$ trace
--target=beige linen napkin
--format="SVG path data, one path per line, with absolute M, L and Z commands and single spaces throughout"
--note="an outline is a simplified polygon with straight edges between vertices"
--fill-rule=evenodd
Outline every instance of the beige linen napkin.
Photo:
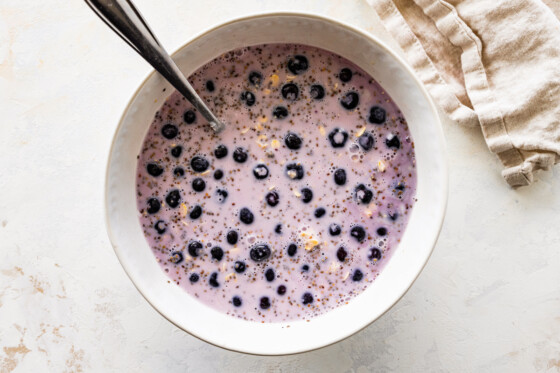
M 531 184 L 536 170 L 548 170 L 560 160 L 560 21 L 552 11 L 560 11 L 559 0 L 540 0 L 367 0 L 374 8 L 386 27 L 403 49 L 408 60 L 434 99 L 452 120 L 467 126 L 480 126 L 490 150 L 498 155 L 505 168 L 501 173 L 510 186 L 517 187 Z

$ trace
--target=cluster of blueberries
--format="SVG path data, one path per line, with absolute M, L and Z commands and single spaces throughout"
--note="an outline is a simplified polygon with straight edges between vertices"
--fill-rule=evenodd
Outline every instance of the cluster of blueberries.
M 251 247 L 249 255 L 251 260 L 257 263 L 267 261 L 272 252 L 268 244 L 260 243 Z M 335 128 L 328 134 L 327 138 L 333 148 L 344 148 L 350 135 L 344 129 Z M 297 55 L 289 59 L 287 66 L 291 73 L 299 75 L 308 69 L 308 59 L 302 55 Z M 369 204 L 374 196 L 373 192 L 362 183 L 354 188 L 354 198 L 358 203 Z M 340 98 L 340 104 L 347 110 L 354 110 L 359 105 L 359 94 L 351 90 Z M 305 174 L 303 166 L 299 163 L 288 163 L 285 167 L 285 173 L 291 180 L 302 180 Z M 386 120 L 386 112 L 381 106 L 372 106 L 367 120 L 373 124 L 382 125 Z M 197 173 L 202 173 L 208 170 L 210 163 L 204 156 L 196 155 L 190 160 L 190 168 Z M 284 143 L 290 150 L 299 150 L 303 145 L 303 139 L 296 133 L 289 131 L 284 138 Z M 293 101 L 299 97 L 299 88 L 294 82 L 282 85 L 281 93 L 285 100 Z M 365 151 L 371 150 L 375 144 L 375 139 L 371 132 L 365 131 L 358 139 L 359 146 Z M 172 189 L 165 197 L 166 204 L 171 208 L 177 208 L 182 200 L 178 189 Z M 170 141 L 180 133 L 176 125 L 166 123 L 161 130 L 162 136 Z M 350 228 L 350 236 L 359 242 L 363 242 L 368 234 L 362 226 L 357 225 Z M 269 168 L 264 164 L 260 163 L 253 168 L 252 173 L 256 179 L 263 180 L 269 176 Z M 236 147 L 231 155 L 236 163 L 245 163 L 248 159 L 248 151 L 242 147 Z M 198 241 L 191 241 L 187 247 L 189 255 L 195 258 L 201 255 L 204 246 Z M 318 83 L 310 86 L 310 96 L 317 100 L 324 99 L 326 89 Z M 347 180 L 346 171 L 340 167 L 333 172 L 334 183 L 339 186 L 345 185 Z M 239 210 L 239 220 L 245 224 L 251 224 L 254 220 L 254 214 L 246 207 Z M 161 202 L 156 197 L 148 199 L 146 211 L 150 214 L 156 214 L 161 208 Z M 146 167 L 148 174 L 157 178 L 165 171 L 157 162 L 150 162 Z M 256 104 L 256 95 L 248 90 L 241 94 L 240 99 L 247 107 Z M 280 198 L 278 192 L 273 190 L 267 193 L 265 197 L 266 203 L 272 207 L 278 205 Z M 203 192 L 206 187 L 206 182 L 198 176 L 190 183 L 194 192 Z M 214 155 L 218 160 L 227 157 L 230 152 L 225 145 L 221 144 L 214 148 Z M 250 84 L 258 87 L 264 78 L 261 73 L 254 71 L 247 76 Z M 395 134 L 385 139 L 385 144 L 388 148 L 396 150 L 400 148 L 400 141 Z M 209 249 L 212 260 L 221 261 L 225 251 L 217 245 Z M 273 109 L 273 116 L 278 119 L 286 118 L 289 114 L 285 106 L 278 106 Z M 301 188 L 301 199 L 305 204 L 313 200 L 313 192 L 309 187 Z M 238 232 L 230 229 L 225 236 L 229 245 L 235 245 L 239 238 Z M 344 68 L 337 75 L 342 82 L 349 82 L 352 78 L 352 70 Z M 201 205 L 195 205 L 190 210 L 189 217 L 194 220 L 200 218 L 203 212 Z M 369 259 L 376 261 L 382 259 L 382 251 L 375 247 L 369 250 Z M 189 110 L 182 116 L 186 124 L 193 124 L 196 120 L 195 111 Z M 181 251 L 176 251 L 171 254 L 170 261 L 176 265 L 185 260 Z M 342 230 L 340 225 L 334 223 L 329 226 L 329 235 L 336 236 L 341 234 Z M 225 189 L 216 189 L 216 199 L 222 203 L 227 199 L 228 193 Z M 337 260 L 344 262 L 349 254 L 343 246 L 336 251 Z M 159 219 L 154 225 L 156 232 L 162 235 L 166 230 L 166 223 Z M 211 287 L 219 287 L 218 272 L 212 272 L 208 282 Z M 247 265 L 242 261 L 236 261 L 233 267 L 236 273 L 244 273 Z M 313 295 L 306 291 L 301 298 L 302 305 L 311 304 L 314 300 Z M 288 256 L 292 257 L 296 255 L 298 248 L 295 243 L 290 243 L 286 249 Z M 178 145 L 171 148 L 170 153 L 174 158 L 180 158 L 183 148 Z M 268 282 L 273 282 L 276 277 L 274 270 L 270 268 L 265 271 L 265 277 Z M 268 309 L 271 305 L 269 297 L 260 298 L 260 309 Z M 361 270 L 355 269 L 352 275 L 352 281 L 361 281 L 364 275 Z M 318 207 L 314 212 L 315 218 L 321 218 L 327 213 L 324 207 Z M 213 172 L 214 179 L 221 180 L 225 174 L 220 168 Z M 176 177 L 184 176 L 185 170 L 179 166 L 172 171 Z M 200 280 L 199 274 L 193 272 L 188 279 L 192 284 Z M 242 305 L 242 299 L 236 295 L 231 301 L 234 306 L 238 307 Z M 283 296 L 287 290 L 285 284 L 277 287 L 277 294 Z M 387 233 L 386 227 L 377 228 L 377 234 L 384 237 Z M 210 92 L 215 89 L 213 81 L 207 81 L 206 87 Z M 276 233 L 281 234 L 282 225 L 278 224 L 275 228 Z M 400 183 L 396 188 L 400 191 L 404 190 L 404 184 Z M 304 264 L 301 271 L 309 271 L 309 266 Z M 389 218 L 396 220 L 397 214 L 390 214 Z
M 268 244 L 260 243 L 253 246 L 250 250 L 250 259 L 257 263 L 266 261 L 271 256 L 272 252 Z M 192 240 L 187 246 L 188 253 L 194 258 L 199 257 L 202 253 L 203 249 L 203 245 L 200 241 Z M 210 255 L 212 259 L 218 262 L 222 260 L 224 255 L 224 251 L 220 246 L 215 246 L 210 249 Z M 227 242 L 231 245 L 237 244 L 239 237 L 238 231 L 233 230 L 229 230 L 226 235 Z M 235 272 L 242 275 L 246 270 L 247 266 L 244 261 L 236 261 L 233 266 Z M 378 248 L 370 248 L 370 253 L 369 258 L 376 261 L 382 259 L 382 251 Z M 171 254 L 170 261 L 175 264 L 181 263 L 184 259 L 183 255 L 180 251 L 176 251 Z M 348 252 L 344 247 L 340 247 L 335 254 L 340 262 L 344 262 L 348 256 Z M 273 268 L 269 268 L 265 270 L 264 275 L 267 282 L 273 282 L 276 278 L 276 274 Z M 220 286 L 218 279 L 218 272 L 213 272 L 210 276 L 208 282 L 209 285 L 216 288 Z M 305 292 L 301 298 L 302 304 L 306 305 L 314 302 L 314 296 L 309 292 Z M 293 257 L 297 254 L 298 248 L 294 242 L 287 246 L 286 251 L 289 257 Z M 261 309 L 268 309 L 270 306 L 270 298 L 265 296 L 260 298 L 259 305 Z M 351 277 L 353 281 L 358 282 L 362 280 L 364 275 L 360 269 L 356 269 L 353 273 Z M 341 233 L 341 227 L 337 224 L 331 224 L 328 231 L 333 235 L 337 235 Z M 243 304 L 240 296 L 234 296 L 231 302 L 235 307 L 239 307 Z M 197 273 L 192 273 L 189 277 L 189 281 L 194 284 L 200 280 L 200 275 Z M 277 294 L 283 296 L 287 291 L 286 285 L 282 284 L 277 287 Z M 383 236 L 387 234 L 386 228 L 382 227 L 377 230 L 378 235 Z M 310 269 L 309 265 L 305 264 L 301 268 L 302 272 L 306 272 Z
M 308 70 L 309 66 L 308 59 L 302 55 L 296 55 L 288 60 L 287 67 L 290 72 L 295 75 L 299 75 Z M 342 107 L 348 110 L 353 110 L 357 108 L 360 98 L 358 93 L 353 90 L 342 95 L 339 101 Z M 368 118 L 369 123 L 380 125 L 386 123 L 386 112 L 384 108 L 377 105 L 370 107 Z M 295 101 L 299 98 L 300 88 L 294 83 L 286 83 L 281 88 L 281 94 L 284 99 L 288 101 Z M 334 148 L 344 147 L 349 135 L 344 130 L 336 129 L 329 134 L 329 140 Z M 373 136 L 370 132 L 365 132 L 358 140 L 359 145 L 366 151 L 372 149 L 375 144 L 375 140 Z M 309 93 L 312 98 L 316 100 L 322 100 L 325 96 L 325 88 L 319 84 L 312 84 L 309 88 Z M 250 91 L 244 91 L 240 96 L 241 102 L 250 107 L 256 103 L 256 95 Z M 253 70 L 248 77 L 249 84 L 256 87 L 260 86 L 263 80 L 262 73 Z M 289 114 L 288 108 L 282 106 L 276 106 L 272 112 L 273 118 L 280 119 L 286 118 Z M 400 149 L 400 141 L 398 136 L 392 135 L 385 140 L 385 145 L 391 149 Z M 351 81 L 353 74 L 349 68 L 342 68 L 338 74 L 338 78 L 343 82 L 346 83 Z M 289 141 L 298 149 L 301 145 L 301 139 L 294 138 Z M 342 136 L 335 136 L 340 133 Z
M 360 204 L 369 204 L 374 196 L 373 191 L 364 184 L 358 184 L 354 190 L 354 199 Z M 305 175 L 304 166 L 300 163 L 290 162 L 285 167 L 285 173 L 291 180 L 301 180 Z M 204 156 L 196 155 L 190 161 L 191 169 L 197 173 L 205 172 L 210 167 L 210 163 Z M 295 133 L 289 131 L 284 138 L 287 148 L 294 150 L 300 149 L 303 144 L 301 137 Z M 333 147 L 341 147 L 340 143 L 341 139 L 345 142 L 348 137 L 347 132 L 336 128 L 328 135 Z M 170 208 L 175 208 L 181 203 L 181 196 L 178 188 L 169 191 L 164 200 Z M 269 175 L 269 169 L 264 163 L 258 163 L 252 170 L 254 177 L 259 180 L 266 179 Z M 346 169 L 339 168 L 334 171 L 333 176 L 334 183 L 339 186 L 345 185 L 347 181 Z M 237 163 L 245 163 L 248 158 L 248 151 L 242 147 L 236 147 L 232 156 Z M 156 214 L 161 209 L 161 202 L 156 197 L 148 199 L 146 211 L 150 214 Z M 154 177 L 159 177 L 165 170 L 155 162 L 150 162 L 146 167 L 148 174 Z M 278 205 L 280 198 L 277 191 L 271 191 L 265 197 L 266 203 L 272 207 Z M 192 181 L 191 186 L 195 192 L 203 192 L 206 187 L 206 183 L 202 178 L 198 177 Z M 214 149 L 214 154 L 217 159 L 225 158 L 229 152 L 225 145 L 221 144 Z M 253 220 L 253 214 L 245 208 L 240 211 L 240 219 L 243 223 L 250 224 Z M 302 201 L 307 204 L 313 200 L 313 191 L 306 187 L 301 189 Z M 191 219 L 198 219 L 202 214 L 202 206 L 194 205 L 189 214 Z M 227 199 L 228 193 L 226 189 L 217 189 L 216 196 L 219 202 L 223 203 Z M 314 216 L 321 219 L 327 212 L 322 206 L 315 210 Z M 183 148 L 179 145 L 171 149 L 172 156 L 179 157 Z M 178 166 L 173 171 L 174 176 L 181 177 L 185 173 L 182 167 Z M 219 169 L 214 171 L 214 179 L 219 180 L 224 176 L 224 172 Z M 405 184 L 400 183 L 395 188 L 402 193 Z
M 272 251 L 269 245 L 265 243 L 258 243 L 251 248 L 249 254 L 250 259 L 256 263 L 263 262 L 270 258 Z M 358 203 L 368 204 L 373 199 L 373 192 L 362 183 L 355 187 L 355 198 Z M 191 159 L 190 165 L 193 171 L 200 173 L 205 172 L 211 164 L 203 157 L 197 155 Z M 299 149 L 303 143 L 300 137 L 293 133 L 288 133 L 285 138 L 286 146 L 291 149 Z M 355 225 L 350 230 L 350 236 L 360 243 L 366 239 L 367 233 L 363 226 Z M 194 258 L 199 257 L 203 250 L 203 244 L 198 241 L 191 241 L 187 246 L 187 250 L 190 256 Z M 181 198 L 178 190 L 174 189 L 167 194 L 165 201 L 169 207 L 174 208 L 179 205 Z M 244 207 L 239 210 L 239 220 L 246 225 L 252 224 L 254 220 L 254 213 L 248 208 Z M 266 165 L 258 164 L 253 169 L 253 173 L 256 179 L 264 179 L 269 176 L 269 171 Z M 267 204 L 272 207 L 278 205 L 280 198 L 278 192 L 270 190 L 265 197 Z M 248 158 L 247 152 L 242 148 L 236 148 L 233 154 L 233 159 L 239 163 L 244 163 Z M 220 246 L 215 246 L 210 249 L 210 255 L 212 259 L 218 262 L 222 260 L 225 252 Z M 161 207 L 159 200 L 151 197 L 148 201 L 147 213 L 152 214 L 157 213 Z M 344 185 L 346 181 L 346 173 L 344 169 L 339 169 L 334 172 L 334 182 L 338 185 Z M 154 177 L 158 177 L 163 173 L 163 169 L 155 163 L 151 163 L 147 165 L 147 172 Z M 202 178 L 196 177 L 191 184 L 194 191 L 199 192 L 205 191 L 206 183 Z M 300 164 L 289 164 L 286 168 L 288 176 L 290 171 L 295 171 L 295 179 L 302 178 L 303 171 Z M 214 156 L 219 159 L 226 157 L 229 152 L 225 145 L 219 144 L 214 150 Z M 305 186 L 301 191 L 301 198 L 304 203 L 310 203 L 313 198 L 313 191 Z M 238 231 L 231 230 L 226 233 L 226 241 L 231 245 L 237 244 L 239 237 Z M 171 254 L 170 261 L 175 264 L 183 263 L 184 257 L 181 251 L 176 251 Z M 381 259 L 382 251 L 375 247 L 370 249 L 369 259 L 377 261 Z M 334 223 L 329 226 L 329 235 L 336 236 L 341 234 L 343 228 L 339 225 Z M 246 265 L 244 261 L 235 261 L 233 268 L 237 274 L 245 273 Z M 198 219 L 202 213 L 202 208 L 196 204 L 189 213 L 190 219 Z M 166 232 L 166 223 L 162 220 L 158 220 L 153 226 L 159 235 Z M 212 287 L 219 287 L 218 272 L 212 272 L 207 283 Z M 294 242 L 286 247 L 287 256 L 294 257 L 297 253 L 298 247 Z M 344 247 L 340 247 L 336 254 L 338 259 L 343 263 L 349 254 Z M 265 272 L 265 277 L 268 282 L 273 282 L 277 276 L 272 268 L 268 268 Z M 312 294 L 308 292 L 303 295 L 301 300 L 304 305 L 312 303 L 314 299 Z M 352 276 L 352 281 L 361 281 L 363 277 L 363 272 L 356 268 Z M 222 203 L 228 196 L 227 190 L 217 189 L 216 194 Z M 262 297 L 260 301 L 260 308 L 265 309 L 270 308 L 270 298 Z M 318 207 L 313 214 L 319 219 L 325 215 L 327 211 L 322 207 Z M 200 279 L 200 274 L 192 273 L 189 278 L 190 283 L 197 283 Z M 242 305 L 242 299 L 236 295 L 231 301 L 234 306 L 238 307 Z M 281 297 L 288 290 L 284 284 L 278 286 L 277 292 Z M 171 154 L 176 157 L 180 156 L 182 150 L 177 150 L 181 146 L 176 146 L 171 149 Z M 223 171 L 219 169 L 214 172 L 214 178 L 218 180 L 223 177 Z M 378 236 L 385 236 L 387 232 L 386 228 L 381 227 L 377 231 Z M 279 223 L 275 228 L 275 232 L 280 234 L 283 226 Z M 306 264 L 301 267 L 304 272 L 309 271 L 309 266 Z

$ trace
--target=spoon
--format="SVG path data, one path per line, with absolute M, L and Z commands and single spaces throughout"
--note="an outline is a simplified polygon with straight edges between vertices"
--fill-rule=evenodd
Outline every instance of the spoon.
M 85 0 L 92 10 L 115 32 L 149 63 L 195 107 L 209 123 L 213 130 L 218 134 L 226 127 L 209 109 L 156 38 L 138 11 L 130 0 Z

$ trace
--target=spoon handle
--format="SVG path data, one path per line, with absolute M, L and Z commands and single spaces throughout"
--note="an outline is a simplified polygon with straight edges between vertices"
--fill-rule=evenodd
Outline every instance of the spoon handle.
M 157 39 L 130 0 L 85 0 L 92 10 L 115 32 L 149 63 L 190 102 L 207 120 L 216 133 L 222 131 L 225 127 L 223 123 L 210 111 Z

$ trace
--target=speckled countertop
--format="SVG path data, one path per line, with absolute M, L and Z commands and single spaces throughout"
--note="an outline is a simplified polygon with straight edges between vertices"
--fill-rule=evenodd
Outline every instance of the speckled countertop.
M 405 297 L 386 315 L 362 332 L 338 344 L 306 354 L 272 358 L 248 356 L 215 348 L 177 329 L 153 310 L 134 288 L 117 261 L 107 237 L 103 219 L 103 183 L 106 157 L 115 126 L 129 98 L 151 69 L 103 25 L 81 1 L 2 0 L 0 10 L 0 190 L 0 372 L 158 371 L 239 372 L 253 371 L 390 372 L 418 371 L 491 372 L 559 372 L 560 364 L 560 169 L 544 175 L 531 187 L 515 191 L 507 187 L 499 174 L 500 164 L 487 150 L 479 130 L 461 128 L 444 119 L 444 129 L 448 144 L 450 172 L 450 195 L 447 216 L 438 244 L 428 266 Z M 201 2 L 136 0 L 138 6 L 169 51 L 175 50 L 193 35 L 215 23 L 257 11 L 302 10 L 331 16 L 369 31 L 395 46 L 365 1 L 242 0 L 234 2 L 211 0 Z

